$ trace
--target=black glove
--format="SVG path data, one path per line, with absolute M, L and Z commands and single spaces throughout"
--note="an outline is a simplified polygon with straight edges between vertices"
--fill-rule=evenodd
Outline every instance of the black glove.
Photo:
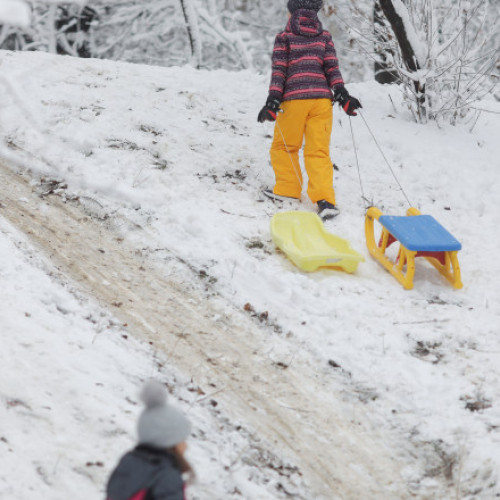
M 334 96 L 334 100 L 339 103 L 347 115 L 352 116 L 357 116 L 356 110 L 362 107 L 361 102 L 356 98 L 351 96 L 345 88 L 342 86 L 335 89 Z
M 258 123 L 262 123 L 265 121 L 275 121 L 280 108 L 280 104 L 281 104 L 279 100 L 275 98 L 268 98 L 268 99 L 265 105 L 261 110 L 258 115 Z

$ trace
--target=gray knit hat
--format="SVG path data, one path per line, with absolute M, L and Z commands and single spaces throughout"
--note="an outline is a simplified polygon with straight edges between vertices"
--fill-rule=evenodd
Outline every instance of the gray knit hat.
M 288 0 L 287 7 L 290 13 L 293 14 L 296 10 L 301 9 L 305 9 L 312 10 L 318 12 L 322 8 L 323 4 L 323 0 Z
M 191 427 L 190 423 L 182 412 L 167 403 L 167 392 L 164 386 L 158 381 L 152 380 L 146 383 L 141 392 L 140 397 L 146 407 L 143 411 L 139 419 L 137 427 L 139 444 L 149 445 L 158 448 L 167 448 L 172 447 L 186 440 L 190 433 Z

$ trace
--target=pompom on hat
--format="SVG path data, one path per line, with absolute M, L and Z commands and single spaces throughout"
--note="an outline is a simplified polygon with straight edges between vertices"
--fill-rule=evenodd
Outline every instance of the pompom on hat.
M 323 7 L 323 0 L 288 0 L 287 7 L 290 13 L 293 14 L 296 10 L 303 9 L 311 10 L 317 12 Z
M 170 448 L 186 440 L 190 433 L 191 425 L 189 421 L 181 411 L 168 404 L 167 399 L 167 392 L 164 386 L 159 382 L 155 380 L 150 380 L 144 386 L 140 394 L 140 398 L 145 405 L 145 408 L 140 416 L 137 427 L 139 444 L 151 446 L 157 448 Z

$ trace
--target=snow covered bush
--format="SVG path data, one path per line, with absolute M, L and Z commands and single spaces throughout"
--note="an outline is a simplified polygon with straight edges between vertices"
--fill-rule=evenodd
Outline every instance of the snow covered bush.
M 70 0 L 26 0 L 32 15 L 32 24 L 23 28 L 9 24 L 0 25 L 0 48 L 15 50 L 40 50 L 83 57 L 96 57 L 167 66 L 189 63 L 196 67 L 209 69 L 222 68 L 236 70 L 250 68 L 267 69 L 274 36 L 286 23 L 286 5 L 280 1 L 270 4 L 262 0 L 151 0 L 144 2 L 133 0 L 107 0 L 81 1 L 76 4 Z M 4 0 L 10 2 L 20 2 L 23 0 Z
M 263 58 L 267 66 L 272 44 L 272 36 L 278 29 L 278 24 L 269 25 L 269 20 L 284 24 L 286 7 L 278 2 L 272 5 L 260 0 L 152 0 L 146 3 L 132 0 L 99 0 L 102 13 L 102 20 L 98 34 L 98 47 L 97 52 L 100 57 L 166 66 L 182 64 L 190 61 L 194 66 L 209 69 L 222 68 L 236 70 L 264 66 Z
M 55 53 L 83 57 L 92 57 L 95 53 L 93 34 L 94 34 L 94 26 L 98 18 L 98 12 L 90 6 L 81 5 L 81 3 L 69 1 L 46 1 L 26 1 L 24 5 L 31 17 L 31 23 L 26 23 L 22 26 L 17 25 L 5 17 L 5 24 L 0 24 L 0 49 L 19 50 L 40 50 Z
M 499 78 L 500 44 L 500 34 L 497 28 L 500 15 L 500 6 L 496 0 L 394 0 L 379 0 L 380 10 L 375 18 L 378 22 L 374 22 L 374 6 L 361 1 L 350 0 L 355 20 L 359 21 L 359 32 L 363 35 L 357 38 L 366 54 L 372 54 L 375 63 L 383 66 L 385 71 L 392 73 L 402 85 L 410 110 L 417 121 L 425 122 L 429 119 L 452 124 L 474 118 L 477 102 L 489 94 L 494 95 Z M 385 14 L 386 20 L 379 14 Z

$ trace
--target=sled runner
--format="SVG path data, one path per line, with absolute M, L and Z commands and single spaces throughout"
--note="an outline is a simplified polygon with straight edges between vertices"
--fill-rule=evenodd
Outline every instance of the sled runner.
M 462 245 L 450 233 L 431 216 L 422 214 L 415 208 L 409 208 L 406 216 L 384 216 L 378 208 L 370 207 L 366 213 L 365 224 L 366 241 L 369 252 L 377 260 L 407 289 L 413 288 L 413 279 L 415 271 L 415 257 L 424 257 L 457 289 L 462 287 L 460 268 L 457 255 Z M 395 263 L 386 254 L 387 248 L 394 242 L 398 242 L 400 246 Z M 378 243 L 375 242 L 374 220 L 378 220 L 383 229 Z
M 322 268 L 328 268 L 341 269 L 349 273 L 354 273 L 359 263 L 365 260 L 363 256 L 352 249 L 348 241 L 326 231 L 319 216 L 315 213 L 300 211 L 289 211 L 276 213 L 271 219 L 271 230 L 272 238 L 276 246 L 283 251 L 294 264 L 304 271 L 310 272 Z

